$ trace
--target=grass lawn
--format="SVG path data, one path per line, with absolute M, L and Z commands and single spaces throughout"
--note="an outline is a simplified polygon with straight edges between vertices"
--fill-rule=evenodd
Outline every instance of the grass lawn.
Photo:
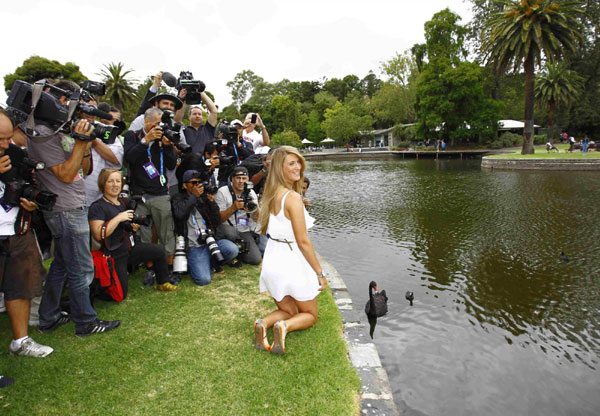
M 575 150 L 570 153 L 566 150 L 569 148 L 569 144 L 557 144 L 556 147 L 561 151 L 557 153 L 556 151 L 551 152 L 547 152 L 545 145 L 534 146 L 535 152 L 534 154 L 524 155 L 521 154 L 521 147 L 515 148 L 513 152 L 504 154 L 487 156 L 488 158 L 501 159 L 578 159 L 591 158 L 596 159 L 600 158 L 600 152 L 594 151 L 588 151 L 585 155 L 579 150 Z
M 120 304 L 97 301 L 95 305 L 100 319 L 121 319 L 121 327 L 112 332 L 81 339 L 74 337 L 74 325 L 70 323 L 49 334 L 39 334 L 36 328 L 30 328 L 30 333 L 36 341 L 53 347 L 56 351 L 46 358 L 13 357 L 8 354 L 10 328 L 7 314 L 0 315 L 1 350 L 0 355 L 0 373 L 17 379 L 13 386 L 0 390 L 0 415 L 247 415 L 251 414 L 340 415 L 355 415 L 359 413 L 360 379 L 349 361 L 342 333 L 342 321 L 329 289 L 318 296 L 320 317 L 318 323 L 308 330 L 290 333 L 286 340 L 286 356 L 276 356 L 253 349 L 253 321 L 275 308 L 271 297 L 258 294 L 259 267 L 246 265 L 241 269 L 225 268 L 225 274 L 216 276 L 208 286 L 198 288 L 186 275 L 179 292 L 166 293 L 143 287 L 139 273 L 131 278 L 129 297 Z

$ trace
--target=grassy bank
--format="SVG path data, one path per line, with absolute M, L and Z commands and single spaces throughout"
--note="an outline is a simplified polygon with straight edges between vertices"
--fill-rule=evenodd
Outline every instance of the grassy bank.
M 487 156 L 490 158 L 499 159 L 567 159 L 600 158 L 600 152 L 594 151 L 589 151 L 584 155 L 579 149 L 572 152 L 568 152 L 569 144 L 559 144 L 555 146 L 559 149 L 559 153 L 555 151 L 547 152 L 545 145 L 534 146 L 535 152 L 534 154 L 524 155 L 521 154 L 521 148 L 512 149 L 512 152 L 498 155 Z
M 7 351 L 11 333 L 7 315 L 0 315 L 1 350 L 0 355 L 0 373 L 14 377 L 16 381 L 13 386 L 0 390 L 0 413 L 19 415 L 188 415 L 304 414 L 350 415 L 359 413 L 358 397 L 360 381 L 348 358 L 342 335 L 341 318 L 329 289 L 318 296 L 320 319 L 312 329 L 289 334 L 286 343 L 286 356 L 274 356 L 252 348 L 254 320 L 274 308 L 272 298 L 258 294 L 259 267 L 245 266 L 241 269 L 225 268 L 225 274 L 217 275 L 209 286 L 197 287 L 186 276 L 178 293 L 165 293 L 142 287 L 139 275 L 131 278 L 129 298 L 120 304 L 95 302 L 100 319 L 121 319 L 121 327 L 111 333 L 97 335 L 84 339 L 75 338 L 72 322 L 51 334 L 39 334 L 35 328 L 29 328 L 37 342 L 52 346 L 56 352 L 43 359 L 9 356 Z

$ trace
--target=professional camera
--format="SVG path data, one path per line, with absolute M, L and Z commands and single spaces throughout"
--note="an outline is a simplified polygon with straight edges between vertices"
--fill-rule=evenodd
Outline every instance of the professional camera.
M 231 125 L 228 121 L 224 120 L 217 125 L 215 131 L 215 135 L 217 136 L 222 133 L 224 138 L 229 142 L 233 142 L 237 141 L 238 136 L 237 129 L 234 125 Z
M 161 121 L 158 125 L 162 128 L 163 136 L 170 140 L 182 153 L 190 153 L 193 148 L 185 143 L 181 142 L 181 136 L 180 131 L 184 124 L 174 121 L 174 113 L 169 110 L 163 110 L 163 113 L 161 117 Z
M 224 258 L 222 254 L 214 237 L 214 233 L 209 229 L 201 230 L 201 235 L 198 240 L 199 245 L 206 244 L 209 250 L 210 254 L 212 258 L 217 264 L 221 264 L 224 262 Z
M 9 156 L 13 167 L 12 169 L 0 175 L 0 180 L 5 183 L 5 188 L 2 203 L 9 206 L 20 206 L 20 198 L 24 198 L 37 204 L 40 209 L 48 210 L 52 210 L 56 202 L 57 195 L 51 192 L 39 190 L 36 185 L 32 174 L 32 170 L 44 170 L 45 163 L 28 158 L 26 151 L 16 146 L 11 146 L 6 150 L 5 154 Z
M 152 214 L 142 215 L 135 213 L 134 212 L 132 220 L 129 222 L 136 224 L 146 226 L 151 226 L 153 221 L 152 218 Z
M 87 80 L 83 80 L 80 85 L 81 89 L 80 93 L 80 97 L 84 102 L 88 102 L 88 101 L 93 98 L 91 94 L 95 94 L 97 96 L 104 96 L 106 92 L 106 86 L 104 83 L 95 81 Z
M 258 206 L 254 201 L 254 199 L 250 196 L 250 192 L 253 188 L 253 183 L 249 181 L 248 181 L 244 183 L 244 189 L 241 195 L 241 199 L 243 199 L 244 203 L 244 208 L 245 208 L 250 212 L 255 212 L 258 207 Z
M 107 143 L 112 143 L 119 133 L 118 128 L 114 126 L 108 126 L 101 123 L 93 123 L 94 129 L 90 137 L 74 134 L 71 129 L 77 122 L 76 115 L 82 113 L 109 120 L 113 117 L 108 113 L 100 110 L 94 106 L 85 103 L 79 100 L 89 93 L 83 88 L 75 92 L 65 91 L 50 84 L 46 81 L 37 82 L 34 86 L 18 79 L 13 85 L 6 103 L 15 110 L 10 110 L 12 114 L 26 115 L 33 111 L 34 118 L 47 124 L 57 132 L 67 133 L 80 140 L 92 140 L 99 138 Z M 70 99 L 68 106 L 63 105 L 57 96 L 64 96 Z M 34 104 L 33 99 L 34 88 L 39 91 L 39 99 Z M 25 133 L 35 138 L 35 132 L 27 126 Z M 95 91 L 98 87 L 91 86 L 88 82 L 87 86 Z
M 131 224 L 136 224 L 146 226 L 151 226 L 153 222 L 152 216 L 151 214 L 145 215 L 141 215 L 134 212 L 132 220 L 121 223 L 123 228 L 128 232 L 133 232 L 133 227 L 132 229 Z M 140 195 L 135 195 L 130 198 L 124 200 L 126 210 L 135 210 L 138 204 L 143 201 L 142 196 Z M 127 192 L 130 190 L 127 186 Z M 123 196 L 123 190 L 121 194 Z
M 233 242 L 237 245 L 239 254 L 244 254 L 248 252 L 249 250 L 249 246 L 247 241 L 242 239 L 238 239 Z
M 202 81 L 193 79 L 193 74 L 190 72 L 182 71 L 177 81 L 176 89 L 179 91 L 182 89 L 186 89 L 187 92 L 185 98 L 186 103 L 190 105 L 196 104 L 200 104 L 202 102 L 201 98 L 201 94 L 205 89 L 205 85 Z
M 218 188 L 216 185 L 212 185 L 209 181 L 203 181 L 201 184 L 204 190 L 204 194 L 207 194 L 214 195 L 218 192 Z

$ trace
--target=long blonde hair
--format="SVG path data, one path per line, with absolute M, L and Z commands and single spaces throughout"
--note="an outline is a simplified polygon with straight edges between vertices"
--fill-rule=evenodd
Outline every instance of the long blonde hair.
M 280 186 L 288 188 L 289 186 L 284 177 L 283 172 L 283 167 L 285 159 L 288 154 L 295 154 L 299 159 L 301 166 L 300 178 L 292 184 L 291 189 L 300 194 L 302 190 L 303 176 L 306 166 L 305 160 L 295 147 L 289 146 L 280 146 L 272 154 L 271 159 L 271 163 L 264 190 L 260 202 L 261 207 L 259 215 L 259 222 L 261 226 L 260 232 L 266 235 L 268 226 L 270 214 L 276 210 L 274 204 L 277 191 Z

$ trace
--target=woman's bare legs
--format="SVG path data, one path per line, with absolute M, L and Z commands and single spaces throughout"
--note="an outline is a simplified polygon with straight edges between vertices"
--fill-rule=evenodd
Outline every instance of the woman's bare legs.
M 263 321 L 268 328 L 272 327 L 277 321 L 282 320 L 286 321 L 288 332 L 309 328 L 315 324 L 318 317 L 318 306 L 316 298 L 309 301 L 298 301 L 289 296 L 285 296 L 280 302 L 274 301 L 279 308 L 263 318 Z

